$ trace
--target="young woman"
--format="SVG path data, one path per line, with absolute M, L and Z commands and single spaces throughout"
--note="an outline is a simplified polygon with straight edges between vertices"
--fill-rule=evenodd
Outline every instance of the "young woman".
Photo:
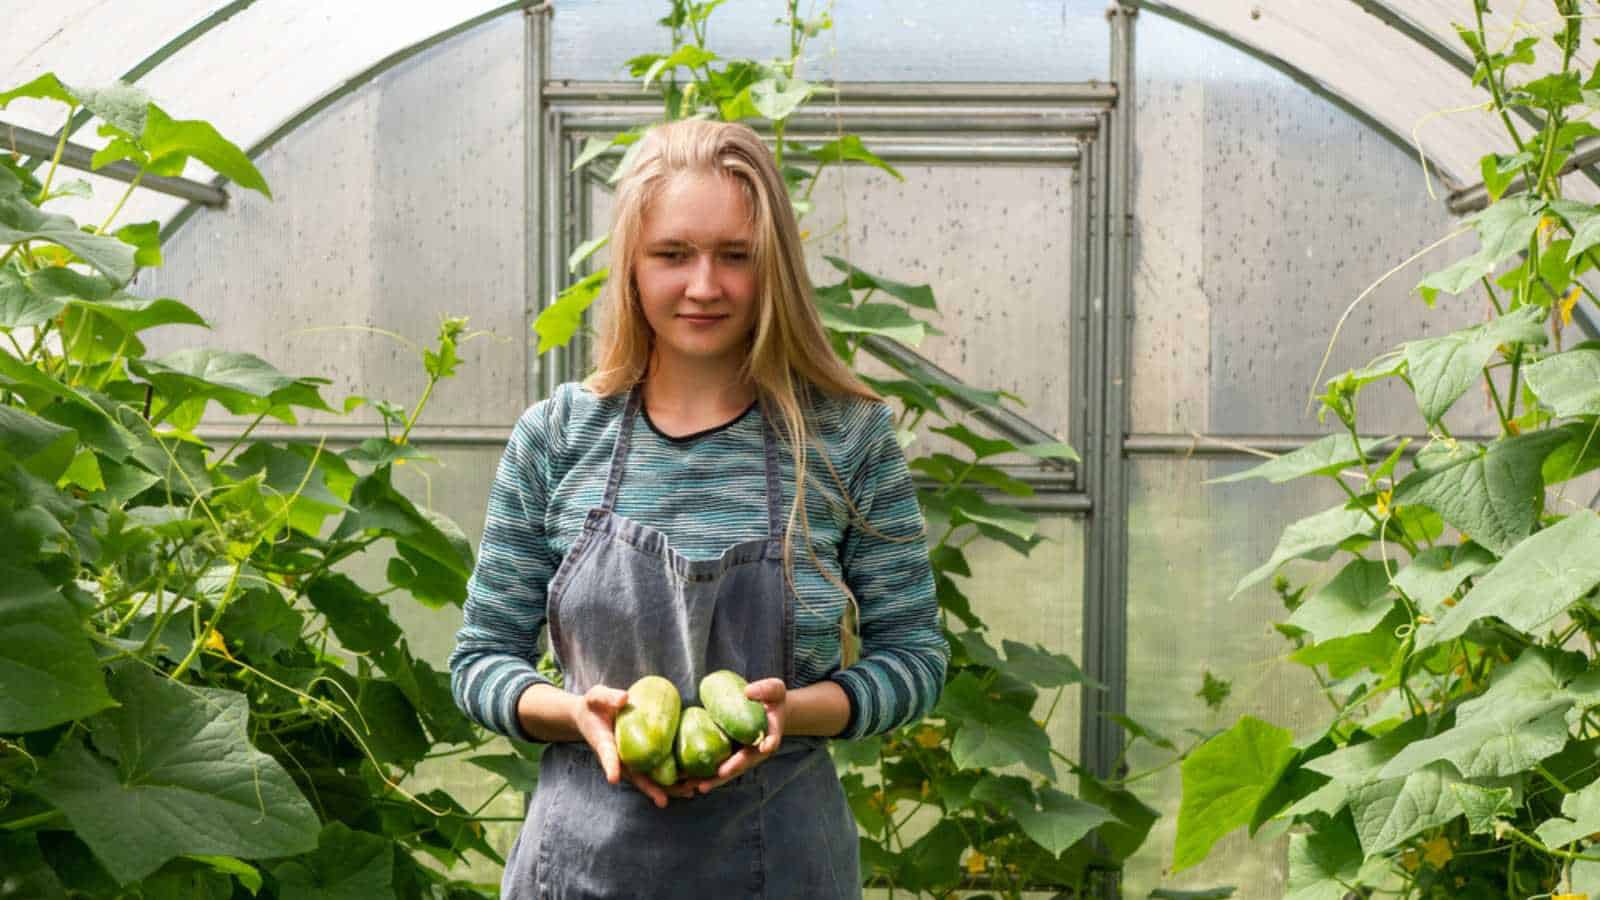
M 747 126 L 688 120 L 650 130 L 617 192 L 595 370 L 582 384 L 566 384 L 519 418 L 492 485 L 482 543 L 450 667 L 456 703 L 479 724 L 516 740 L 548 742 L 539 784 L 505 870 L 501 896 L 510 900 L 581 897 L 852 897 L 860 895 L 856 828 L 826 749 L 826 738 L 879 734 L 920 718 L 937 700 L 947 662 L 919 505 L 888 407 L 835 357 L 813 305 L 797 226 L 774 159 Z M 701 675 L 724 668 L 741 673 L 768 716 L 767 737 L 731 756 L 712 779 L 690 779 L 666 789 L 620 764 L 612 729 L 629 685 L 646 674 L 663 675 L 693 704 Z M 559 688 L 536 672 L 538 634 L 545 625 L 563 677 Z M 847 655 L 846 608 L 859 609 L 860 659 Z

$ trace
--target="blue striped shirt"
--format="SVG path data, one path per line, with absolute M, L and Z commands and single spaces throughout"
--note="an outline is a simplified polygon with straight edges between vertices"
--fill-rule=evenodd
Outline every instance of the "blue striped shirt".
M 818 458 L 816 442 L 808 448 L 806 503 L 812 550 L 823 568 L 850 587 L 860 610 L 861 660 L 841 671 L 838 623 L 847 600 L 819 570 L 797 535 L 793 552 L 796 593 L 794 660 L 798 686 L 833 679 L 850 698 L 851 716 L 843 738 L 878 734 L 917 720 L 932 708 L 942 687 L 949 650 L 939 623 L 935 586 L 925 539 L 903 539 L 923 534 L 924 520 L 887 404 L 825 397 L 812 408 L 811 433 L 826 451 L 839 481 Z M 603 398 L 571 382 L 525 412 L 515 426 L 490 489 L 485 528 L 450 666 L 455 701 L 469 717 L 495 733 L 527 740 L 516 719 L 517 700 L 525 689 L 545 679 L 536 671 L 538 635 L 545 624 L 546 586 L 582 530 L 588 510 L 600 505 L 626 396 Z M 615 513 L 665 532 L 674 550 L 691 559 L 717 558 L 729 545 L 767 536 L 762 412 L 757 404 L 730 424 L 677 439 L 661 434 L 643 413 L 636 419 Z M 784 521 L 794 498 L 793 456 L 780 444 Z M 850 521 L 849 511 L 837 495 L 841 481 L 861 516 L 881 537 Z

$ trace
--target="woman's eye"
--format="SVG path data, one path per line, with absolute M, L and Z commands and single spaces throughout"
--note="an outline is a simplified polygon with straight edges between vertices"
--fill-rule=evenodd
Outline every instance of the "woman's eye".
M 688 258 L 687 252 L 680 250 L 658 250 L 653 255 L 658 258 L 670 262 L 680 262 Z
M 749 253 L 745 251 L 725 251 L 722 258 L 729 263 L 739 264 L 743 264 L 749 261 L 750 257 Z

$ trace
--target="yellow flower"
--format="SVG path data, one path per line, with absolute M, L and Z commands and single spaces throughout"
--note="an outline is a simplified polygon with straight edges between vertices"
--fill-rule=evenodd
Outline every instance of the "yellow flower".
M 1414 872 L 1421 866 L 1421 858 L 1417 851 L 1413 849 L 1407 849 L 1401 854 L 1400 863 L 1408 872 Z
M 1378 493 L 1376 500 L 1377 512 L 1380 517 L 1387 517 L 1391 511 L 1392 490 L 1383 490 Z
M 979 874 L 987 870 L 987 857 L 981 852 L 974 850 L 968 857 L 965 864 L 966 870 L 971 874 Z
M 1422 847 L 1424 858 L 1434 868 L 1442 869 L 1453 857 L 1453 851 L 1450 841 L 1442 834 L 1424 843 Z
M 1581 296 L 1581 287 L 1575 285 L 1567 295 L 1559 302 L 1558 307 L 1560 318 L 1560 323 L 1564 328 L 1572 325 L 1573 310 Z
M 941 744 L 942 737 L 940 733 L 937 729 L 926 726 L 915 731 L 914 740 L 918 745 L 926 749 L 932 749 L 937 747 Z

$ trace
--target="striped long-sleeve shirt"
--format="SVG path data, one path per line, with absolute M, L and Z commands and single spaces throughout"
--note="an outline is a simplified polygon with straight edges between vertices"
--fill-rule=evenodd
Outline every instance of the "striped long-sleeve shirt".
M 924 538 L 924 521 L 888 406 L 858 399 L 823 398 L 816 403 L 811 427 L 838 476 L 828 472 L 813 443 L 807 455 L 806 502 L 812 548 L 820 565 L 851 588 L 860 609 L 861 659 L 841 671 L 838 624 L 847 599 L 819 570 L 797 533 L 793 552 L 796 595 L 794 655 L 798 686 L 833 679 L 848 696 L 852 712 L 843 738 L 880 734 L 924 716 L 937 701 L 949 656 L 938 618 L 934 579 Z M 493 732 L 526 740 L 515 715 L 522 691 L 543 678 L 536 670 L 538 636 L 546 622 L 546 586 L 582 529 L 587 512 L 600 504 L 626 396 L 603 398 L 572 382 L 524 412 L 515 426 L 490 489 L 485 528 L 450 666 L 455 700 L 468 716 Z M 692 559 L 716 558 L 729 545 L 767 535 L 762 414 L 758 404 L 727 425 L 693 435 L 668 438 L 642 413 L 637 419 L 615 512 L 664 532 L 676 551 Z M 783 512 L 787 519 L 795 488 L 792 455 L 781 446 Z M 842 482 L 866 527 L 854 522 L 837 494 Z

